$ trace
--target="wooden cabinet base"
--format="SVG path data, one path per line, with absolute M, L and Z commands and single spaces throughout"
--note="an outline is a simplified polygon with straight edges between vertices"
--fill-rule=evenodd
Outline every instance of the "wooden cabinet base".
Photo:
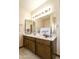
M 33 52 L 33 53 L 37 55 L 42 59 L 54 59 L 52 55 L 54 55 L 52 54 L 56 52 L 55 45 L 56 47 L 56 42 L 48 41 L 50 40 L 45 40 L 37 38 L 32 37 L 24 36 L 23 43 L 24 47 L 28 49 Z

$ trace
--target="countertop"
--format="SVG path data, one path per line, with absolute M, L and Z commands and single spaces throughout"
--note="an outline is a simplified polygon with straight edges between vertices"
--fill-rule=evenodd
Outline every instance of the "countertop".
M 24 34 L 24 36 L 27 36 L 37 38 L 47 40 L 54 41 L 56 37 L 56 35 L 54 35 L 51 37 L 47 37 L 47 38 L 43 36 L 30 34 Z

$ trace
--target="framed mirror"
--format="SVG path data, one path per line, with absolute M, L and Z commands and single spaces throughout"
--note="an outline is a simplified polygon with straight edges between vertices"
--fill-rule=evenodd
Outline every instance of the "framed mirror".
M 33 20 L 29 20 L 25 19 L 25 34 L 33 34 L 31 33 L 35 32 L 35 22 Z

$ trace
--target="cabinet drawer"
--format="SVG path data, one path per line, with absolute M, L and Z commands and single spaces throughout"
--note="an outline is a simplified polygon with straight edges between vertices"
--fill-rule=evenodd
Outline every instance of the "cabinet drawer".
M 31 37 L 28 37 L 29 40 L 34 41 L 35 41 L 35 38 Z
M 26 36 L 23 36 L 23 39 L 26 39 Z
M 41 43 L 39 44 L 50 45 L 50 41 L 42 39 L 36 39 L 36 42 Z

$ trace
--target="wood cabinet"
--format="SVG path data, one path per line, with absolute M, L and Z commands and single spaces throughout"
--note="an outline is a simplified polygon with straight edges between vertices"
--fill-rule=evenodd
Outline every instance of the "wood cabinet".
M 56 38 L 55 41 L 46 40 L 38 38 L 26 36 L 24 36 L 23 43 L 24 47 L 28 49 L 33 52 L 33 53 L 37 55 L 42 59 L 55 59 L 55 56 L 54 56 L 56 52 Z
M 56 37 L 54 41 L 52 41 L 52 46 L 51 44 L 52 48 L 51 46 L 52 50 L 52 59 L 60 59 L 60 55 L 58 54 L 57 53 L 57 39 Z
M 23 43 L 24 48 L 26 48 L 30 50 L 34 53 L 35 53 L 35 39 L 30 37 L 24 36 Z
M 57 39 L 56 37 L 54 41 L 52 41 L 52 54 L 56 54 L 57 52 Z
M 26 36 L 24 36 L 23 39 L 23 46 L 26 48 L 28 48 L 28 40 Z
M 38 55 L 43 59 L 52 59 L 51 50 L 50 45 L 50 41 L 38 39 L 36 41 L 36 54 Z
M 35 52 L 35 38 L 33 38 L 29 37 L 28 46 L 29 46 L 29 50 L 31 50 L 34 54 Z

